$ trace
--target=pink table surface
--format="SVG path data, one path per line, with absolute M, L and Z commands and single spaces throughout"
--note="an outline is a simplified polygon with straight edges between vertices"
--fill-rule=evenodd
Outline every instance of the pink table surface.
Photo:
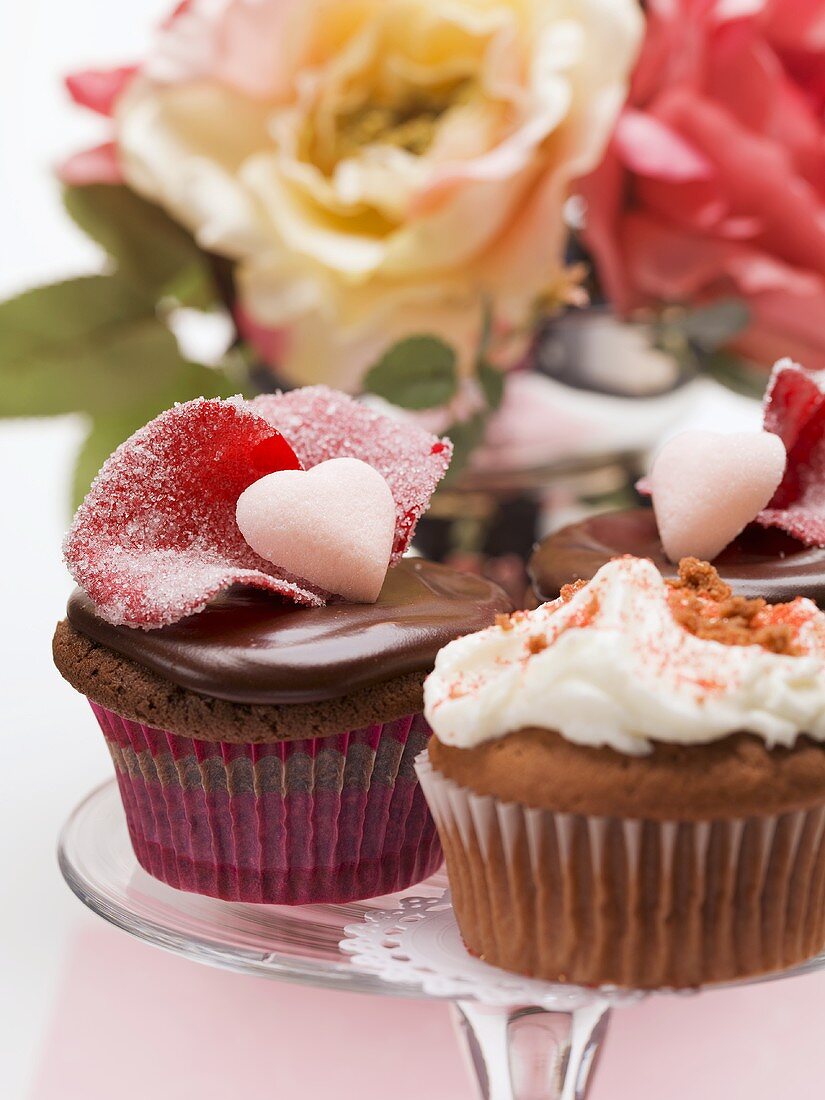
M 447 1007 L 427 1002 L 363 996 L 287 985 L 212 969 L 153 949 L 107 926 L 85 921 L 72 946 L 30 1100 L 228 1100 L 301 1100 L 331 1096 L 338 1100 L 473 1100 L 474 1094 L 458 1051 Z M 805 978 L 694 996 L 664 996 L 615 1012 L 591 1100 L 770 1100 L 820 1100 L 825 1094 L 825 973 Z

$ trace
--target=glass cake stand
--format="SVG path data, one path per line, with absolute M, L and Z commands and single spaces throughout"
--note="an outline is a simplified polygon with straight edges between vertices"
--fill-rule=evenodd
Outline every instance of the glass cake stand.
M 345 905 L 274 906 L 227 902 L 176 890 L 152 878 L 140 868 L 132 851 L 115 780 L 93 791 L 74 811 L 61 833 L 58 853 L 61 872 L 75 895 L 88 907 L 114 925 L 147 942 L 194 960 L 240 972 L 289 982 L 374 995 L 440 999 L 452 1002 L 459 1036 L 483 1100 L 580 1100 L 585 1097 L 612 1008 L 635 998 L 631 995 L 565 987 L 556 1007 L 551 1004 L 486 1004 L 471 996 L 433 993 L 408 982 L 394 982 L 359 968 L 340 947 L 346 928 L 372 915 L 396 910 L 404 897 L 438 898 L 447 884 L 443 871 L 402 893 Z M 782 978 L 825 969 L 825 955 L 800 968 L 771 977 Z

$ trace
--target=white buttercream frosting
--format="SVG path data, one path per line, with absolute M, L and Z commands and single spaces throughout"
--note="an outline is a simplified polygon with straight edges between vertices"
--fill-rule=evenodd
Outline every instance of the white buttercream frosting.
M 627 557 L 609 562 L 567 602 L 560 600 L 512 617 L 508 622 L 453 641 L 441 650 L 425 686 L 425 714 L 438 738 L 446 744 L 467 748 L 527 727 L 554 729 L 573 742 L 636 754 L 648 752 L 651 741 L 691 744 L 710 742 L 742 729 L 761 736 L 769 746 L 791 746 L 800 732 L 825 741 L 825 615 L 807 598 L 765 609 L 765 620 L 792 624 L 797 655 L 778 654 L 757 645 L 729 645 L 692 635 L 674 618 L 668 599 L 669 589 L 651 561 Z

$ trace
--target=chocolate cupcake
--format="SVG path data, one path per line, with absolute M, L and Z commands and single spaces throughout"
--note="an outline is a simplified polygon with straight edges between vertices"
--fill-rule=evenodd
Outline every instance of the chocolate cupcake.
M 500 619 L 496 626 L 446 646 L 425 686 L 425 713 L 435 733 L 418 771 L 443 841 L 458 924 L 469 949 L 494 965 L 546 980 L 640 988 L 687 987 L 748 977 L 793 966 L 825 949 L 825 616 L 806 598 L 775 605 L 735 597 L 707 563 L 683 562 L 678 580 L 665 581 L 650 561 L 626 557 L 603 566 L 591 582 L 566 589 L 558 602 Z
M 529 573 L 536 595 L 544 601 L 557 599 L 564 585 L 581 580 L 590 580 L 606 562 L 626 554 L 650 559 L 663 577 L 671 579 L 677 577 L 678 567 L 665 552 L 653 508 L 640 507 L 599 514 L 561 528 L 538 544 L 530 558 Z M 750 524 L 713 559 L 713 563 L 735 594 L 747 598 L 764 598 L 771 602 L 787 602 L 801 593 L 825 608 L 825 549 L 815 545 L 809 546 L 783 531 Z
M 820 487 L 825 476 L 825 372 L 809 372 L 785 359 L 775 366 L 765 397 L 764 431 L 729 435 L 707 432 L 687 432 L 669 441 L 656 456 L 650 475 L 640 483 L 640 492 L 651 497 L 652 508 L 638 508 L 592 516 L 553 533 L 535 548 L 528 567 L 537 595 L 544 600 L 556 599 L 564 585 L 581 579 L 588 580 L 607 562 L 625 553 L 650 559 L 664 577 L 673 578 L 680 558 L 691 555 L 712 561 L 736 595 L 782 602 L 803 594 L 825 608 L 825 500 Z
M 54 660 L 63 676 L 88 698 L 111 751 L 135 855 L 149 873 L 173 886 L 230 900 L 274 903 L 343 902 L 402 889 L 434 872 L 441 858 L 437 835 L 412 766 L 430 733 L 422 711 L 422 682 L 442 644 L 492 622 L 508 601 L 494 585 L 421 560 L 400 558 L 431 492 L 449 462 L 450 444 L 366 410 L 321 387 L 247 402 L 195 401 L 169 411 L 140 431 L 108 460 L 76 517 L 66 542 L 66 559 L 79 585 L 54 636 Z

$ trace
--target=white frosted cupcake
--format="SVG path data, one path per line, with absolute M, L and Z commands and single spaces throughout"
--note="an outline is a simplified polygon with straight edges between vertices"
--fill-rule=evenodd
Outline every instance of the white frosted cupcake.
M 425 712 L 435 735 L 419 771 L 445 847 L 456 915 L 468 948 L 496 965 L 544 979 L 639 987 L 688 986 L 752 975 L 797 964 L 825 947 L 825 615 L 806 598 L 778 605 L 735 597 L 710 566 L 687 558 L 676 581 L 665 581 L 650 561 L 623 557 L 604 566 L 588 584 L 568 588 L 557 602 L 499 619 L 497 625 L 444 647 L 425 686 Z

